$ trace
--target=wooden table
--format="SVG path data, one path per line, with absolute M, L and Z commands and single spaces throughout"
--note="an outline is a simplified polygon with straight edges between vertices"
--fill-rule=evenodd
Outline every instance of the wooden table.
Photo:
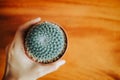
M 0 78 L 1 80 L 4 72 L 6 54 L 5 53 L 5 48 L 8 43 L 12 40 L 16 31 L 19 26 L 27 21 L 37 17 L 41 17 L 43 21 L 45 20 L 57 23 L 59 24 L 66 30 L 69 44 L 65 55 L 63 58 L 68 62 L 58 70 L 41 78 L 40 80 L 120 80 L 120 1 L 118 0 L 1 0 L 0 3 Z

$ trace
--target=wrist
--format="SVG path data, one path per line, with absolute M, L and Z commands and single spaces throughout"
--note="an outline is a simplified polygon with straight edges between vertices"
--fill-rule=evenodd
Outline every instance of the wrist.
M 16 75 L 18 74 L 14 75 L 10 72 L 9 72 L 5 74 L 2 80 L 37 80 L 30 77 L 22 76 L 20 76 Z
M 32 78 L 30 76 L 28 76 L 23 73 L 23 74 L 22 73 L 19 74 L 17 72 L 19 72 L 19 71 L 16 71 L 10 68 L 9 68 L 9 65 L 6 65 L 6 69 L 5 69 L 5 72 L 2 80 L 36 80 L 36 79 L 34 79 L 33 77 Z M 22 74 L 22 75 L 21 74 Z
M 29 78 L 25 76 L 20 76 L 12 75 L 12 73 L 10 73 L 6 74 L 3 78 L 3 80 L 37 80 L 32 78 L 29 77 Z
M 13 76 L 12 73 L 8 72 L 9 73 L 4 74 L 3 80 L 18 80 L 16 76 Z
M 10 71 L 6 71 L 4 75 L 2 80 L 37 80 L 35 79 L 34 79 L 29 76 L 30 77 L 25 76 L 21 76 L 17 74 L 14 74 Z
M 9 67 L 9 65 L 6 65 L 6 66 L 3 78 L 2 80 L 19 80 L 17 78 L 17 74 L 15 75 L 13 74 Z

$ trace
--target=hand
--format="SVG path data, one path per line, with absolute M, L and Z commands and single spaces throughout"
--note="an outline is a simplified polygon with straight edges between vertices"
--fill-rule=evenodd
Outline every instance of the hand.
M 25 33 L 28 29 L 29 28 L 33 25 L 39 22 L 40 20 L 40 18 L 36 18 L 36 19 L 30 21 L 22 25 L 17 31 L 13 41 L 12 42 L 7 48 L 7 58 L 5 74 L 4 75 L 3 80 L 34 80 L 38 79 L 38 78 L 43 76 L 56 70 L 62 65 L 66 62 L 63 60 L 59 60 L 56 62 L 49 64 L 43 64 L 37 63 L 31 60 L 25 55 L 24 44 L 24 39 Z

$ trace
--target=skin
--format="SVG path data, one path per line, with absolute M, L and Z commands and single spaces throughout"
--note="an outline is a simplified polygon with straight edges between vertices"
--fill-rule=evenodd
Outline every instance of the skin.
M 35 18 L 37 19 L 34 19 L 25 23 L 26 24 L 21 25 L 19 29 L 18 29 L 12 42 L 7 48 L 6 50 L 7 56 L 6 64 L 6 68 L 3 78 L 3 80 L 35 80 L 47 74 L 57 70 L 57 69 L 65 63 L 65 60 L 59 60 L 56 62 L 49 64 L 43 64 L 37 63 L 28 58 L 25 53 L 24 46 L 24 40 L 25 32 L 33 25 L 38 23 L 38 21 L 39 23 L 41 19 L 39 18 Z

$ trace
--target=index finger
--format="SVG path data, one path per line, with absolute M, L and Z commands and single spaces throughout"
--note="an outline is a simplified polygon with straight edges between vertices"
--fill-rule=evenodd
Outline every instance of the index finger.
M 36 18 L 27 22 L 21 26 L 20 27 L 18 30 L 19 31 L 24 31 L 30 27 L 31 26 L 39 22 L 41 19 L 39 16 L 38 18 Z
M 37 18 L 32 20 L 31 20 L 20 26 L 15 35 L 14 40 L 14 42 L 13 40 L 14 44 L 21 45 L 23 45 L 24 40 L 26 32 L 30 27 L 38 23 L 39 21 L 40 23 L 41 18 Z

